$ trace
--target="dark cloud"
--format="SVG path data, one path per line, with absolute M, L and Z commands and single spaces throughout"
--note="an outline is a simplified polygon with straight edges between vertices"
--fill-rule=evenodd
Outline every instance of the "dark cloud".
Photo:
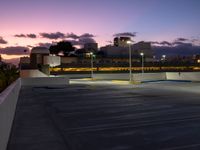
M 173 46 L 186 47 L 190 47 L 194 44 L 190 43 L 178 42 L 177 42 L 173 42 Z
M 149 42 L 154 45 L 155 44 L 160 44 L 160 42 L 154 41 Z
M 96 37 L 92 34 L 89 33 L 85 33 L 81 35 L 80 38 L 91 38 Z
M 7 41 L 3 39 L 4 38 L 0 36 L 0 44 L 7 44 L 8 42 Z
M 26 36 L 30 38 L 36 38 L 37 37 L 36 34 L 27 34 Z
M 18 34 L 14 35 L 15 37 L 22 38 L 36 38 L 38 36 L 35 34 L 32 33 L 28 34 Z
M 38 43 L 38 46 L 43 47 L 49 48 L 52 44 L 53 43 Z
M 79 36 L 73 33 L 68 33 L 66 36 L 66 38 L 78 39 L 79 37 Z
M 74 39 L 76 40 L 77 39 L 87 38 L 91 38 L 96 37 L 94 35 L 89 33 L 85 33 L 81 35 L 80 36 L 73 33 L 69 33 L 64 37 Z
M 176 41 L 171 44 L 175 46 L 178 45 L 183 45 L 184 43 L 180 41 Z
M 79 42 L 79 45 L 83 45 L 87 43 L 96 43 L 96 41 L 92 38 L 80 38 L 78 42 Z
M 183 44 L 174 46 L 168 47 L 170 46 L 153 46 L 152 49 L 154 50 L 155 54 L 155 55 L 160 56 L 164 55 L 173 56 L 184 56 L 195 55 L 200 54 L 200 46 L 195 46 L 190 43 L 185 43 Z
M 23 38 L 27 36 L 24 34 L 15 34 L 17 35 L 13 35 L 16 37 L 20 38 L 24 37 Z
M 199 42 L 200 40 L 198 39 L 193 39 L 190 41 L 195 42 Z
M 87 43 L 96 43 L 96 41 L 92 38 L 80 38 L 77 40 L 65 40 L 67 41 L 71 43 L 73 44 L 71 45 L 78 45 L 82 46 Z
M 193 43 L 197 40 L 193 41 L 189 39 L 182 38 L 178 38 L 171 42 L 166 41 L 158 42 L 150 42 L 153 44 L 152 47 L 153 51 L 154 49 L 155 55 L 160 56 L 166 54 L 164 55 L 173 56 L 184 56 L 195 55 L 200 54 L 200 45 L 195 44 Z
M 160 45 L 167 46 L 172 46 L 172 44 L 171 43 L 166 41 L 163 41 L 159 43 Z
M 112 36 L 120 37 L 118 36 L 124 36 L 135 37 L 136 36 L 136 32 L 125 32 L 121 33 L 117 33 Z
M 70 42 L 74 45 L 84 45 L 86 43 L 96 43 L 96 41 L 92 38 L 96 36 L 94 35 L 89 33 L 85 33 L 81 35 L 80 36 L 73 33 L 69 33 L 64 37 L 69 38 L 73 39 L 71 40 L 65 40 L 69 42 Z
M 73 33 L 70 33 L 66 34 L 59 32 L 51 33 L 47 33 L 43 32 L 45 33 L 40 33 L 40 36 L 43 38 L 51 39 L 55 40 L 59 39 L 63 39 L 63 40 L 71 42 L 74 45 L 84 45 L 86 43 L 93 43 L 97 42 L 92 38 L 96 36 L 94 35 L 89 33 L 85 33 L 81 35 L 80 36 Z M 34 34 L 17 34 L 19 35 L 15 35 L 15 37 L 24 37 L 35 38 L 38 36 Z M 39 46 L 49 47 L 53 44 L 51 43 L 38 43 Z
M 178 41 L 183 42 L 188 41 L 188 39 L 184 38 L 178 38 L 174 41 Z
M 10 47 L 0 48 L 0 54 L 15 55 L 22 55 L 29 54 L 29 48 L 20 46 L 15 46 L 17 47 Z
M 159 41 L 152 41 L 151 44 L 161 46 L 172 46 L 172 43 L 171 43 L 167 41 L 157 42 Z
M 54 40 L 58 39 L 62 39 L 65 38 L 65 34 L 60 32 L 55 32 L 57 33 L 40 33 L 40 36 L 44 38 L 51 39 L 56 39 Z

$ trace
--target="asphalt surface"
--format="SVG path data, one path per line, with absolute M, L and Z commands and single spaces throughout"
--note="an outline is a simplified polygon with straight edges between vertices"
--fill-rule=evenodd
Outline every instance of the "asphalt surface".
M 20 94 L 13 126 L 7 150 L 200 150 L 200 83 L 173 83 L 169 82 L 163 83 L 150 83 L 138 85 L 128 85 L 125 83 L 115 83 L 107 81 L 93 81 L 73 80 L 71 85 L 64 87 L 22 87 Z

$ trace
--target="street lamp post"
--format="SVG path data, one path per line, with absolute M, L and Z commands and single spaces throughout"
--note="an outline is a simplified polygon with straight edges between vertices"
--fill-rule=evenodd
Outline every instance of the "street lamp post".
M 90 52 L 91 62 L 91 77 L 93 80 L 93 54 L 94 53 Z
M 132 60 L 131 47 L 132 42 L 131 41 L 127 41 L 127 43 L 129 46 L 129 80 L 131 83 L 132 79 Z
M 140 54 L 142 58 L 142 75 L 143 77 L 144 69 L 144 53 L 140 53 Z

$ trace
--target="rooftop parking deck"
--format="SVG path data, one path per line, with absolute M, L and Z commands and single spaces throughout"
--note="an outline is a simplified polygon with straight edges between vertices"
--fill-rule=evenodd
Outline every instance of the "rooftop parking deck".
M 149 83 L 137 85 L 129 85 L 124 82 L 94 81 L 73 80 L 70 85 L 65 86 L 43 87 L 22 87 L 19 98 L 12 130 L 7 150 L 162 150 L 177 150 L 184 149 L 192 150 L 200 149 L 200 102 L 199 95 L 200 83 L 173 83 L 169 82 L 153 83 Z

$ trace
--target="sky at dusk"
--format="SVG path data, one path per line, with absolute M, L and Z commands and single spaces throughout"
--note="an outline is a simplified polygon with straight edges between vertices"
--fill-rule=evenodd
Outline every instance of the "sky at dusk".
M 134 37 L 134 41 L 151 41 L 160 42 L 164 41 L 173 42 L 175 39 L 180 38 L 188 39 L 197 45 L 200 44 L 200 29 L 199 31 L 200 23 L 200 0 L 0 0 L 0 52 L 5 49 L 9 50 L 10 47 L 24 48 L 39 45 L 43 45 L 62 40 L 66 40 L 73 36 L 73 40 L 77 40 L 74 36 L 81 36 L 85 38 L 85 36 L 93 39 L 101 46 L 109 44 L 108 41 L 113 41 L 113 35 L 117 33 L 130 32 L 136 32 L 136 37 Z M 8 51 L 9 57 L 5 51 L 3 57 L 8 59 L 16 57 L 17 53 L 13 57 Z

